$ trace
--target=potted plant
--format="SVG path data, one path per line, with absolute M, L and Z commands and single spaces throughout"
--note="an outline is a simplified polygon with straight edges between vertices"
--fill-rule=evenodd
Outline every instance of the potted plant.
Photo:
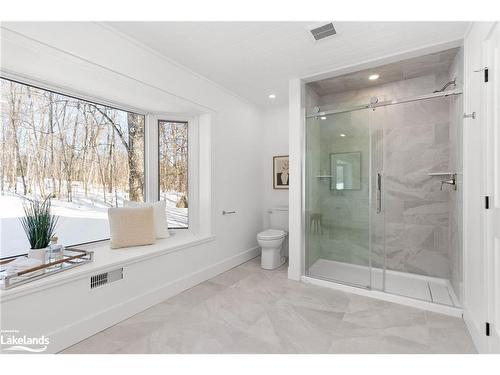
M 25 198 L 23 205 L 24 213 L 24 217 L 19 218 L 25 232 L 31 247 L 28 254 L 28 257 L 40 260 L 43 263 L 45 263 L 46 255 L 49 244 L 54 233 L 58 218 L 50 213 L 51 209 L 50 195 L 42 201 L 35 199 Z

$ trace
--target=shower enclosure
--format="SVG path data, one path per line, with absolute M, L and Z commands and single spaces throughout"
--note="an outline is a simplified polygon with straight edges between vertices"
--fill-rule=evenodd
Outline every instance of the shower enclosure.
M 399 295 L 450 306 L 460 306 L 461 285 L 460 194 L 460 92 L 457 88 L 443 92 L 429 92 L 407 97 L 365 97 L 363 104 L 355 106 L 323 105 L 314 109 L 310 107 L 306 116 L 304 175 L 305 270 L 306 276 Z

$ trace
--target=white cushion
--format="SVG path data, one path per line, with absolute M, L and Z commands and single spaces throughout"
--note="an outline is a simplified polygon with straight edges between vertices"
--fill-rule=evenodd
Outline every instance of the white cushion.
M 154 218 L 155 234 L 157 239 L 164 238 L 168 238 L 169 236 L 168 225 L 166 213 L 166 200 L 161 200 L 157 202 L 146 202 L 146 203 L 130 201 L 124 200 L 124 207 L 153 207 L 154 211 Z
M 154 244 L 155 240 L 154 215 L 154 209 L 150 206 L 149 207 L 127 208 L 126 207 L 112 208 L 108 209 L 108 218 L 110 230 L 111 248 L 116 248 Z

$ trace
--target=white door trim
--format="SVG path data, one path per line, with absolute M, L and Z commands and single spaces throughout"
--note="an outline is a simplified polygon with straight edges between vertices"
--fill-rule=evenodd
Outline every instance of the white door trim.
M 485 210 L 485 239 L 486 261 L 487 266 L 485 274 L 487 275 L 487 321 L 489 325 L 488 348 L 489 353 L 500 353 L 500 220 L 500 111 L 499 107 L 500 99 L 500 24 L 497 22 L 485 40 L 484 47 L 485 66 L 488 70 L 488 81 L 484 87 L 486 101 L 485 126 L 486 143 L 484 148 L 485 152 L 485 193 L 489 198 L 489 209 Z

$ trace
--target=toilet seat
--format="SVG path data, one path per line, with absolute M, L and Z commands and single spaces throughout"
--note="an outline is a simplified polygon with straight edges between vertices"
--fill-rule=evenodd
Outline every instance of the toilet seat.
M 284 238 L 286 236 L 286 232 L 282 230 L 269 229 L 259 233 L 257 236 L 258 239 L 265 240 L 272 240 Z

